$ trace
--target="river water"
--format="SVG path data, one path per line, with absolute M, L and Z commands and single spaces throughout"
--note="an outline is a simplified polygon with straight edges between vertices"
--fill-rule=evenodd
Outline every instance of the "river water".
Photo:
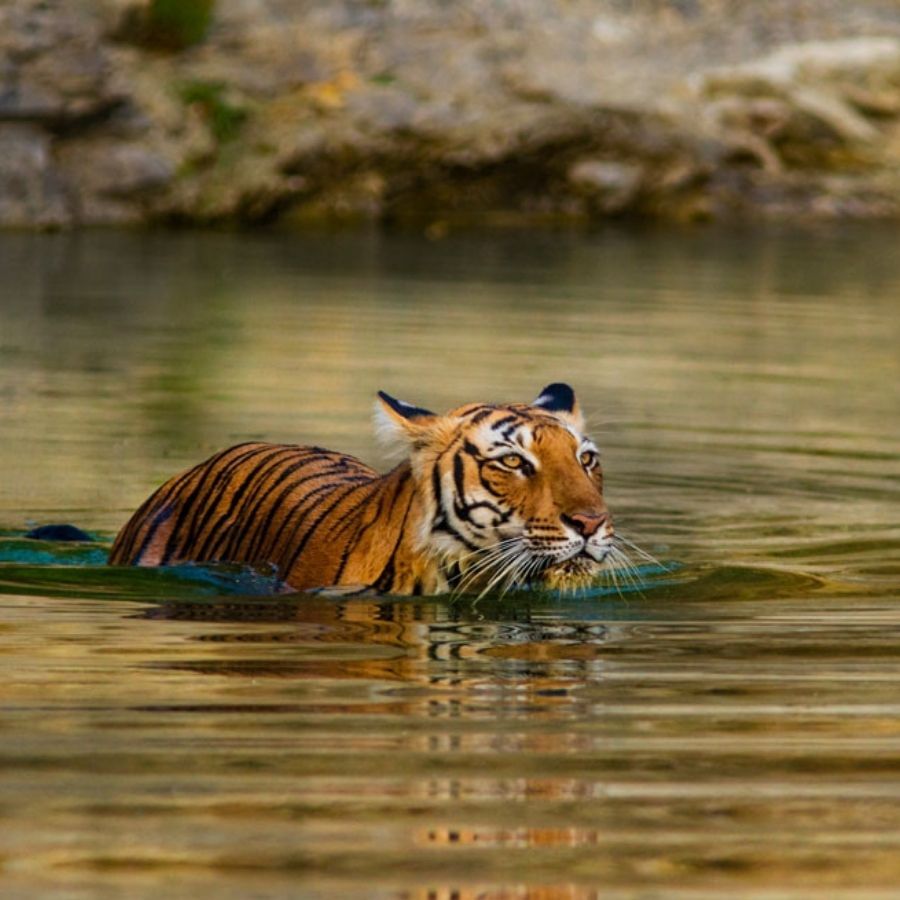
M 104 233 L 0 236 L 0 879 L 3 897 L 534 897 L 898 897 L 900 887 L 900 257 L 892 227 L 815 231 L 665 231 L 459 237 Z M 476 400 L 530 400 L 551 380 L 574 384 L 604 456 L 608 502 L 622 531 L 664 564 L 642 566 L 637 581 L 576 597 L 518 594 L 501 598 L 278 598 L 263 574 L 229 569 L 115 570 L 102 566 L 109 540 L 139 502 L 166 477 L 231 443 L 254 438 L 315 443 L 380 460 L 370 427 L 376 389 L 437 410 Z M 81 546 L 28 542 L 22 532 L 47 522 L 73 522 L 97 538 Z

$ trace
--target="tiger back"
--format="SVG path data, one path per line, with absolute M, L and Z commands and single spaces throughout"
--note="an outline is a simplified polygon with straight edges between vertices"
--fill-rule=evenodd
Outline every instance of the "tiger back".
M 440 416 L 380 393 L 377 414 L 380 429 L 403 444 L 406 459 L 384 476 L 351 456 L 317 447 L 256 443 L 235 445 L 164 483 L 134 514 L 113 542 L 110 564 L 152 566 L 215 561 L 274 565 L 281 580 L 294 589 L 342 586 L 399 594 L 432 594 L 449 590 L 504 589 L 537 581 L 566 587 L 588 582 L 614 549 L 611 519 L 602 498 L 602 479 L 595 445 L 581 433 L 583 424 L 571 387 L 559 384 L 548 386 L 533 404 L 470 404 Z

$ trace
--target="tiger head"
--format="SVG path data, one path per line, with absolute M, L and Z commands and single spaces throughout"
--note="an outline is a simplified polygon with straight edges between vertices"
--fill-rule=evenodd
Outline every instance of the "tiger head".
M 463 590 L 513 587 L 536 581 L 555 587 L 572 588 L 591 582 L 613 549 L 613 525 L 602 495 L 603 480 L 597 447 L 583 432 L 584 421 L 572 389 L 566 384 L 550 384 L 532 404 L 469 404 L 439 415 L 380 393 L 377 415 L 380 432 L 404 442 L 419 494 L 423 499 L 418 538 L 420 549 L 440 561 L 450 586 Z

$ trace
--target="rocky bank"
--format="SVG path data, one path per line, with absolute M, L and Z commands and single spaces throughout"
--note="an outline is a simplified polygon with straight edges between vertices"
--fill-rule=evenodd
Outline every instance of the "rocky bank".
M 415 224 L 437 234 L 457 224 L 536 224 L 634 217 L 683 220 L 738 219 L 900 218 L 900 6 L 893 0 L 626 0 L 232 0 L 181 0 L 199 9 L 195 32 L 168 39 L 147 30 L 155 0 L 8 0 L 0 5 L 0 226 L 34 228 L 158 223 Z

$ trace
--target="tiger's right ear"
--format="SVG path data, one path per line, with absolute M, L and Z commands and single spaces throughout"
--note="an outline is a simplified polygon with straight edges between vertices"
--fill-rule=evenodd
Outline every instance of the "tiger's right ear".
M 428 410 L 400 401 L 382 391 L 378 391 L 375 413 L 376 431 L 379 438 L 389 444 L 397 441 L 410 442 L 421 438 L 440 418 Z

